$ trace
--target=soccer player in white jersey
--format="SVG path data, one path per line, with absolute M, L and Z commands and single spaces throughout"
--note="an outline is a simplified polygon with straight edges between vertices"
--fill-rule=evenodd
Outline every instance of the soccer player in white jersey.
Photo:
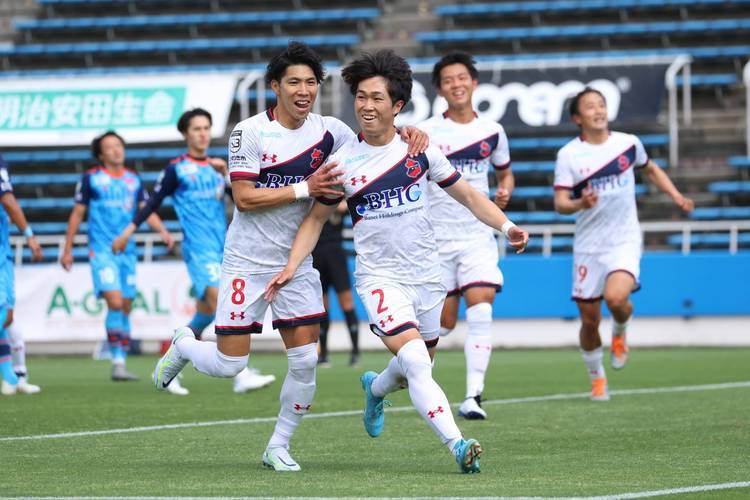
M 463 472 L 478 472 L 481 447 L 475 439 L 464 439 L 454 420 L 447 397 L 432 376 L 431 356 L 427 346 L 434 347 L 439 337 L 440 315 L 445 294 L 441 281 L 434 232 L 427 209 L 428 176 L 471 210 L 477 218 L 505 233 L 516 247 L 523 250 L 528 238 L 527 233 L 513 225 L 497 206 L 467 183 L 439 150 L 433 146 L 414 158 L 408 156 L 406 145 L 398 139 L 393 119 L 410 100 L 412 85 L 411 70 L 405 60 L 386 49 L 373 55 L 366 54 L 343 69 L 341 74 L 355 97 L 355 114 L 362 130 L 357 141 L 350 143 L 331 158 L 342 171 L 344 193 L 332 198 L 327 194 L 319 198 L 302 224 L 296 237 L 285 269 L 269 282 L 266 294 L 268 300 L 279 301 L 285 289 L 306 272 L 304 264 L 315 246 L 323 226 L 344 197 L 352 217 L 356 254 L 356 289 L 367 311 L 372 330 L 395 356 L 383 373 L 367 372 L 360 378 L 366 394 L 365 429 L 374 438 L 381 433 L 384 421 L 383 408 L 385 394 L 408 386 L 413 405 L 452 453 Z
M 492 322 L 492 305 L 497 290 L 502 290 L 503 276 L 498 266 L 498 248 L 492 229 L 476 219 L 470 211 L 455 200 L 435 183 L 430 183 L 428 190 L 430 202 L 429 207 L 438 247 L 442 278 L 447 294 L 441 317 L 441 336 L 447 335 L 456 325 L 460 296 L 465 298 L 468 329 L 464 347 L 466 363 L 466 396 L 459 409 L 459 415 L 467 419 L 486 419 L 486 412 L 481 406 L 481 397 L 492 350 L 491 326 Z M 472 106 L 472 94 L 478 83 L 478 74 L 473 57 L 463 52 L 453 52 L 442 57 L 433 68 L 432 81 L 438 92 L 447 101 L 448 110 L 419 124 L 418 127 L 428 133 L 432 144 L 438 146 L 462 177 L 478 191 L 489 195 L 488 172 L 493 170 L 498 185 L 494 201 L 502 210 L 506 207 L 515 184 L 511 170 L 508 143 L 503 127 L 497 122 L 478 117 Z
M 570 104 L 571 117 L 581 129 L 581 134 L 559 150 L 555 171 L 555 209 L 562 214 L 577 213 L 575 237 L 572 297 L 577 303 L 581 318 L 580 347 L 592 383 L 591 400 L 602 401 L 609 399 L 606 375 L 603 365 L 602 341 L 598 329 L 601 318 L 601 301 L 603 297 L 613 318 L 611 364 L 614 369 L 623 369 L 628 357 L 626 334 L 633 311 L 630 294 L 640 288 L 639 277 L 642 241 L 635 200 L 635 169 L 639 169 L 658 189 L 670 196 L 676 205 L 686 212 L 693 211 L 694 203 L 679 192 L 663 170 L 648 157 L 641 142 L 636 136 L 609 130 L 606 102 L 603 95 L 595 89 L 586 88 L 574 97 Z
M 233 377 L 247 365 L 250 348 L 250 334 L 262 332 L 264 316 L 269 304 L 263 297 L 266 283 L 286 265 L 294 236 L 313 202 L 313 197 L 340 194 L 332 188 L 338 183 L 333 165 L 323 166 L 326 159 L 354 137 L 354 133 L 340 120 L 311 113 L 324 72 L 319 56 L 303 43 L 291 42 L 283 52 L 271 59 L 267 68 L 266 81 L 277 96 L 277 106 L 239 123 L 230 135 L 229 150 L 229 167 L 235 211 L 225 242 L 216 315 L 217 343 L 197 341 L 190 328 L 184 327 L 176 331 L 170 348 L 155 367 L 154 378 L 158 390 L 165 389 L 189 360 L 199 372 L 218 377 Z M 281 407 L 275 429 L 262 458 L 263 464 L 278 471 L 299 471 L 300 467 L 289 453 L 289 441 L 305 413 L 309 411 L 315 390 L 315 373 L 320 320 L 326 317 L 318 272 L 312 268 L 311 259 L 307 259 L 298 273 L 272 305 L 273 327 L 279 329 L 288 356 L 288 372 L 282 386 L 280 397 Z M 413 153 L 423 150 L 426 134 L 414 133 Z

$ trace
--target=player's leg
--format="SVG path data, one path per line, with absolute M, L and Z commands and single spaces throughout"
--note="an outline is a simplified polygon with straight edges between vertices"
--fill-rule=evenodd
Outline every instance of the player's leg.
M 329 302 L 328 287 L 322 289 L 322 299 L 326 313 L 326 316 L 321 321 L 319 328 L 320 328 L 319 341 L 319 351 L 318 364 L 326 368 L 331 366 L 328 357 L 327 339 L 330 326 L 330 317 L 328 312 L 330 307 Z
M 1 326 L 5 324 L 8 310 L 4 303 L 0 308 L 0 374 L 2 381 L 0 388 L 1 395 L 14 395 L 17 391 L 18 379 L 13 370 L 12 361 L 10 340 L 6 329 Z M 3 303 L 6 301 L 3 296 Z
M 235 376 L 247 366 L 250 349 L 250 334 L 262 332 L 262 323 L 267 305 L 263 298 L 264 287 L 270 276 L 254 275 L 247 273 L 226 272 L 222 270 L 217 304 L 215 332 L 217 336 L 217 343 L 197 340 L 191 329 L 186 326 L 178 328 L 173 335 L 171 346 L 156 364 L 153 377 L 157 390 L 165 390 L 190 360 L 197 370 L 211 376 L 228 378 Z
M 187 252 L 185 260 L 189 275 L 193 284 L 193 290 L 197 298 L 196 303 L 196 311 L 188 326 L 194 334 L 196 339 L 200 340 L 203 332 L 215 319 L 221 270 L 220 263 L 220 256 L 215 256 L 200 258 L 193 253 Z
M 328 292 L 332 284 L 330 262 L 330 258 L 328 254 L 328 245 L 321 247 L 316 247 L 312 254 L 313 258 L 313 266 L 319 274 L 322 293 L 322 298 L 326 315 L 320 323 L 319 348 L 318 364 L 322 367 L 330 367 L 328 356 L 327 342 L 330 325 Z
M 320 331 L 319 323 L 326 315 L 323 304 L 318 270 L 308 268 L 299 270 L 292 280 L 281 290 L 271 306 L 274 317 L 273 326 L 279 330 L 287 351 L 288 370 L 281 388 L 280 397 L 280 409 L 276 425 L 262 458 L 263 463 L 277 471 L 299 471 L 300 467 L 289 453 L 289 442 L 294 432 L 305 414 L 310 410 L 316 387 L 316 368 L 318 361 L 318 343 Z
M 343 312 L 352 347 L 350 358 L 350 366 L 357 364 L 359 360 L 359 321 L 355 310 L 355 306 L 351 289 L 351 282 L 348 267 L 348 261 L 347 256 L 340 244 L 333 246 L 330 250 L 329 261 L 329 265 L 331 273 L 331 280 L 335 291 L 336 291 L 339 304 Z
M 441 321 L 440 336 L 446 336 L 452 332 L 456 325 L 458 317 L 458 313 L 460 302 L 460 293 L 457 289 L 447 293 L 441 314 Z
M 613 318 L 613 325 L 611 351 L 611 364 L 614 369 L 620 369 L 624 367 L 628 359 L 629 351 L 626 340 L 626 334 L 632 317 L 633 307 L 630 297 L 631 293 L 639 289 L 638 277 L 640 272 L 640 246 L 634 245 L 626 245 L 607 255 L 606 264 L 608 273 L 604 290 L 604 298 Z
M 32 384 L 28 382 L 28 376 L 26 362 L 25 344 L 21 331 L 13 321 L 13 309 L 9 309 L 5 325 L 9 337 L 11 349 L 12 364 L 13 370 L 18 379 L 17 392 L 25 394 L 35 394 L 40 392 L 41 388 L 37 385 Z
M 486 413 L 481 407 L 481 396 L 484 388 L 486 372 L 490 361 L 492 350 L 492 339 L 491 335 L 492 319 L 492 305 L 496 294 L 494 286 L 470 287 L 464 293 L 464 299 L 467 305 L 466 316 L 468 329 L 464 347 L 466 363 L 466 391 L 465 398 L 459 410 L 459 415 L 468 419 L 486 419 Z

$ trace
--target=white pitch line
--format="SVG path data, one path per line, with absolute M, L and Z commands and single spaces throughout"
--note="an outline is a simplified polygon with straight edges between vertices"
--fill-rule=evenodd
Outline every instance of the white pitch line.
M 744 488 L 750 487 L 750 481 L 738 482 L 682 487 L 648 491 L 619 493 L 601 496 L 571 497 L 472 497 L 473 500 L 621 500 L 704 492 Z M 17 500 L 71 500 L 75 499 L 96 500 L 204 500 L 208 497 L 146 497 L 130 496 L 126 497 L 98 496 L 92 496 L 86 497 L 79 496 L 75 497 L 0 497 L 1 498 L 13 498 Z M 438 498 L 442 500 L 458 500 L 466 497 L 373 497 L 369 500 L 426 500 Z M 260 500 L 268 497 L 209 497 L 213 500 Z M 322 500 L 334 497 L 280 497 L 286 499 Z M 362 500 L 358 497 L 335 497 L 340 499 Z
M 200 427 L 269 423 L 276 423 L 276 417 L 259 417 L 259 418 L 224 420 L 170 424 L 92 431 L 71 432 L 51 434 L 0 437 L 0 442 L 23 441 L 96 436 L 115 434 L 132 433 Z M 742 388 L 750 387 L 750 381 L 739 382 L 683 386 L 614 390 L 609 392 L 613 395 L 634 395 L 688 392 Z M 590 393 L 562 393 L 550 395 L 512 398 L 482 401 L 486 405 L 499 405 L 588 398 Z M 335 412 L 317 413 L 306 415 L 305 420 L 336 417 L 358 416 L 362 414 L 362 410 L 348 410 Z M 409 406 L 388 408 L 388 413 L 414 411 L 413 407 Z M 456 402 L 453 407 L 459 406 Z

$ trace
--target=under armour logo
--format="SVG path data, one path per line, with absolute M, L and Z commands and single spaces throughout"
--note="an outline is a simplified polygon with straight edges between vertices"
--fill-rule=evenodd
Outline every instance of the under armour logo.
M 405 166 L 407 170 L 407 175 L 411 178 L 416 178 L 420 174 L 422 170 L 421 165 L 418 161 L 411 159 L 406 159 Z
M 262 162 L 266 162 L 269 161 L 272 163 L 276 163 L 277 161 L 277 155 L 275 154 L 271 154 L 263 153 L 262 158 Z
M 487 345 L 482 345 L 476 344 L 475 343 L 474 348 L 477 349 L 491 350 L 491 346 Z
M 488 157 L 489 156 L 491 152 L 490 145 L 486 141 L 482 141 L 480 144 L 480 155 L 484 158 Z
M 366 177 L 367 176 L 363 175 L 359 177 L 354 177 L 350 179 L 352 187 L 353 186 L 355 186 L 360 182 L 363 184 L 367 183 L 366 182 Z
M 380 320 L 379 322 L 381 326 L 382 327 L 384 328 L 386 324 L 394 321 L 392 315 L 388 315 L 388 317 L 384 320 Z
M 307 411 L 311 408 L 311 404 L 307 405 L 301 405 L 297 403 L 295 403 L 294 406 L 294 410 L 297 411 Z
M 444 413 L 444 410 L 442 406 L 438 406 L 435 410 L 429 411 L 428 414 L 429 418 L 433 419 L 440 413 Z
M 246 313 L 242 312 L 237 313 L 233 311 L 231 312 L 230 313 L 230 318 L 231 320 L 235 320 L 238 318 L 242 320 L 246 319 L 245 318 L 245 314 Z
M 314 169 L 320 166 L 320 165 L 323 161 L 324 156 L 323 152 L 319 149 L 315 148 L 312 152 L 311 154 L 311 158 L 310 167 Z

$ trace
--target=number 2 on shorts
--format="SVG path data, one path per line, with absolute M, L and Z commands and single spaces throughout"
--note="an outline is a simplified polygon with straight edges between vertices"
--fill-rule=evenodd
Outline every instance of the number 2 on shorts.
M 378 305 L 376 313 L 379 314 L 384 312 L 389 309 L 388 308 L 387 306 L 383 308 L 384 297 L 384 293 L 382 289 L 376 289 L 371 292 L 371 295 L 378 295 L 379 297 Z

